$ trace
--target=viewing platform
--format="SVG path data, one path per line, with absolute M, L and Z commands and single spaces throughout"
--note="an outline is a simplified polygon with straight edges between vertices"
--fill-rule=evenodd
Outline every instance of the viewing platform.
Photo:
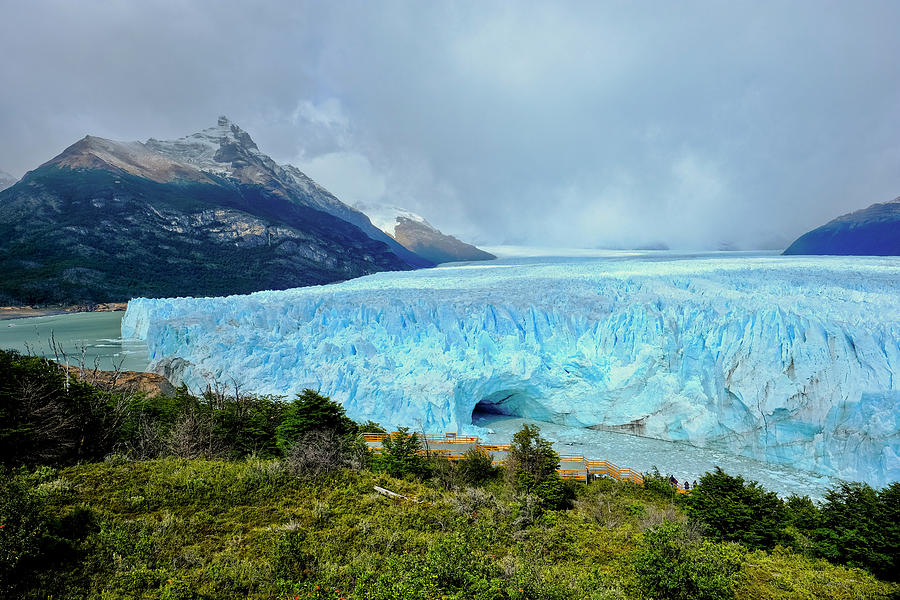
M 466 452 L 474 448 L 479 448 L 487 453 L 492 459 L 494 466 L 499 466 L 504 462 L 510 449 L 510 444 L 483 443 L 477 436 L 463 436 L 449 432 L 439 436 L 417 436 L 422 446 L 422 455 L 441 457 L 454 461 L 462 460 Z M 604 476 L 623 481 L 629 481 L 642 486 L 644 482 L 642 474 L 629 468 L 620 467 L 610 462 L 586 457 L 580 454 L 558 454 L 560 461 L 558 472 L 561 478 L 588 482 L 597 477 Z M 387 436 L 399 433 L 395 431 L 391 433 L 363 433 L 362 437 L 373 452 L 378 453 L 382 452 L 382 440 Z M 685 488 L 683 481 L 672 484 L 677 493 L 689 493 L 691 488 Z

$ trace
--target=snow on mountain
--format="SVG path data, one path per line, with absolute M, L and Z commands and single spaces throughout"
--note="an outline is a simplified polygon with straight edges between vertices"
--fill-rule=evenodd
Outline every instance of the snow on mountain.
M 0 191 L 12 186 L 19 180 L 12 175 L 4 171 L 0 170 Z
M 249 135 L 225 116 L 221 116 L 215 126 L 176 140 L 162 140 L 150 139 L 145 144 L 148 149 L 182 163 L 193 165 L 200 171 L 238 180 L 242 183 L 262 185 L 311 207 L 347 221 L 358 227 L 371 238 L 386 243 L 395 254 L 413 267 L 431 266 L 431 262 L 413 253 L 371 223 L 363 213 L 345 204 L 292 165 L 280 165 L 260 151 Z
M 140 142 L 129 142 L 115 141 L 88 135 L 69 147 L 64 152 L 45 164 L 60 167 L 96 169 L 114 169 L 159 183 L 169 183 L 177 180 L 207 183 L 214 183 L 213 179 L 197 168 L 156 152 Z
M 389 235 L 394 236 L 396 231 L 396 226 L 401 219 L 407 219 L 421 224 L 425 227 L 437 232 L 438 230 L 419 215 L 407 210 L 393 206 L 361 204 L 357 203 L 354 207 L 366 214 L 374 225 Z
M 900 479 L 900 277 L 900 263 L 889 258 L 679 257 L 651 254 L 593 259 L 524 258 L 411 272 L 380 273 L 334 285 L 220 298 L 140 299 L 131 301 L 122 324 L 123 336 L 147 339 L 153 368 L 198 389 L 214 380 L 237 381 L 244 391 L 292 395 L 309 386 L 342 402 L 351 417 L 430 431 L 473 430 L 473 414 L 493 413 L 678 441 L 878 485 Z
M 407 210 L 391 206 L 357 204 L 356 208 L 364 212 L 375 225 L 409 250 L 437 264 L 446 262 L 461 261 L 492 260 L 495 256 L 476 247 L 460 241 L 455 237 L 444 234 L 420 216 Z

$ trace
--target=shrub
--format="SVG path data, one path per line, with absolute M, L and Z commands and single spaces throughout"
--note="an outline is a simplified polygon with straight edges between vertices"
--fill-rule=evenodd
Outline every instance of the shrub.
M 465 483 L 471 485 L 479 485 L 494 477 L 496 471 L 493 466 L 491 456 L 483 449 L 476 446 L 465 452 L 462 459 L 458 464 L 458 471 L 460 479 Z
M 347 417 L 343 407 L 329 398 L 321 395 L 311 389 L 306 389 L 290 404 L 285 408 L 281 422 L 276 429 L 276 438 L 279 449 L 286 455 L 294 444 L 305 434 L 311 431 L 318 431 L 331 430 L 342 435 L 352 433 L 356 430 L 354 422 Z
M 793 494 L 784 500 L 784 520 L 786 525 L 795 527 L 799 530 L 805 532 L 811 532 L 818 528 L 821 521 L 821 517 L 819 509 L 813 501 L 807 496 L 800 496 Z
M 553 509 L 566 507 L 567 501 L 565 489 L 557 472 L 559 465 L 559 456 L 553 449 L 551 443 L 539 435 L 539 427 L 525 424 L 513 437 L 505 464 L 508 480 L 517 492 L 536 495 L 544 507 Z
M 428 471 L 431 483 L 436 486 L 446 490 L 451 490 L 460 486 L 461 482 L 459 472 L 458 465 L 445 457 L 429 455 L 427 459 L 428 465 Z
M 676 487 L 671 481 L 672 475 L 664 475 L 659 471 L 657 467 L 654 467 L 652 472 L 643 473 L 642 476 L 644 489 L 661 499 L 670 500 L 668 501 L 678 500 L 679 496 Z
M 879 492 L 864 483 L 843 483 L 836 489 L 829 490 L 821 510 L 821 526 L 815 533 L 817 553 L 832 561 L 854 567 L 863 567 L 882 577 L 895 581 L 900 579 L 900 516 L 900 484 L 896 482 Z
M 688 515 L 707 526 L 710 535 L 716 539 L 738 542 L 752 548 L 773 548 L 784 523 L 784 508 L 782 502 L 774 492 L 768 492 L 756 482 L 747 482 L 741 477 L 730 476 L 717 467 L 715 473 L 706 473 L 691 493 L 688 502 Z
M 307 477 L 317 477 L 340 469 L 354 467 L 359 469 L 362 465 L 360 449 L 348 436 L 340 434 L 333 430 L 308 431 L 292 446 L 285 460 L 287 468 L 296 475 Z
M 884 577 L 894 581 L 900 580 L 900 482 L 894 482 L 879 492 L 879 505 L 878 518 L 882 528 L 881 555 L 887 558 L 881 566 L 879 573 Z
M 221 408 L 214 415 L 218 432 L 227 445 L 229 455 L 234 458 L 253 455 L 265 458 L 272 458 L 281 454 L 276 442 L 276 428 L 281 423 L 284 404 L 277 398 L 267 396 L 257 397 L 244 395 L 225 399 Z
M 465 592 L 465 597 L 473 597 L 481 583 L 495 575 L 495 570 L 492 564 L 484 560 L 472 551 L 472 540 L 468 539 L 458 532 L 454 532 L 437 538 L 431 545 L 427 554 L 426 563 L 427 569 L 440 589 Z
M 822 559 L 812 559 L 776 546 L 772 552 L 755 551 L 748 554 L 740 576 L 736 583 L 736 597 L 757 600 L 888 600 L 900 597 L 900 587 L 877 579 L 866 571 L 832 564 Z
M 102 456 L 107 449 L 102 445 L 116 433 L 112 423 L 107 422 L 110 395 L 68 376 L 59 365 L 43 358 L 22 356 L 16 352 L 0 350 L 0 464 L 13 465 L 71 462 L 80 458 L 91 458 Z
M 192 459 L 202 458 L 209 459 L 224 456 L 226 446 L 217 434 L 214 421 L 208 415 L 190 410 L 181 415 L 172 428 L 166 441 L 166 453 L 179 458 Z
M 272 560 L 276 576 L 282 580 L 295 581 L 303 581 L 312 575 L 315 562 L 314 556 L 310 553 L 306 543 L 306 533 L 300 530 L 288 530 L 278 538 L 273 550 L 273 556 Z
M 52 535 L 53 523 L 43 498 L 35 494 L 23 478 L 13 473 L 0 471 L 0 597 L 16 597 L 15 591 L 27 585 L 38 570 L 45 567 L 48 559 L 60 559 L 61 551 L 65 549 L 65 540 Z
M 387 431 L 379 424 L 371 420 L 367 420 L 365 423 L 357 425 L 357 433 L 387 433 Z
M 681 525 L 671 522 L 667 522 L 646 532 L 641 548 L 633 560 L 638 588 L 647 596 L 664 600 L 732 600 L 736 575 L 740 571 L 742 554 L 738 547 L 732 545 L 712 542 L 690 534 Z
M 385 472 L 395 477 L 401 477 L 412 475 L 420 478 L 426 476 L 430 470 L 428 461 L 421 455 L 422 447 L 416 432 L 409 434 L 408 428 L 399 428 L 399 430 L 385 437 L 382 443 L 382 452 L 373 459 L 373 466 L 375 470 Z

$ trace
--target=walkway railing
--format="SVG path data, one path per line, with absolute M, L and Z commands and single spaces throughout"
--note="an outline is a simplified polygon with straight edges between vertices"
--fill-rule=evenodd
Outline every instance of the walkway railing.
M 438 456 L 457 461 L 463 459 L 466 451 L 472 448 L 480 448 L 491 456 L 493 464 L 496 466 L 502 463 L 510 449 L 510 444 L 483 443 L 477 436 L 460 436 L 448 432 L 441 436 L 418 436 L 423 445 L 422 453 L 432 456 Z M 579 454 L 559 454 L 560 466 L 557 470 L 561 478 L 586 482 L 597 476 L 606 476 L 619 480 L 632 482 L 638 485 L 644 485 L 644 480 L 642 474 L 629 468 L 623 468 L 607 461 L 591 459 Z M 384 438 L 400 432 L 389 433 L 363 433 L 362 437 L 372 451 L 378 453 L 382 451 L 381 443 Z M 672 485 L 679 494 L 691 491 L 680 482 Z

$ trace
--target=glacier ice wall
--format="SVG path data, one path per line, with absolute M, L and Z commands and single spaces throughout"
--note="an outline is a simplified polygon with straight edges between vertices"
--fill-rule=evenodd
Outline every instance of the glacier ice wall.
M 681 441 L 876 485 L 900 479 L 900 334 L 900 260 L 755 256 L 674 257 L 654 255 L 586 259 L 522 259 L 410 272 L 382 273 L 338 284 L 223 298 L 133 299 L 123 320 L 123 336 L 147 339 L 152 367 L 199 389 L 212 381 L 237 382 L 244 391 L 291 395 L 309 386 L 343 403 L 351 417 L 435 431 L 471 430 L 473 411 L 494 412 L 559 423 Z

